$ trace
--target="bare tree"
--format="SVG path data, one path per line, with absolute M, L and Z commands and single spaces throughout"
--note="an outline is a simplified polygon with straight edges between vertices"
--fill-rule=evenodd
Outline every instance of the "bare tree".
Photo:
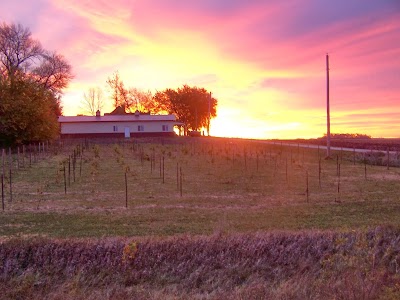
M 115 72 L 113 76 L 107 79 L 107 83 L 111 89 L 112 94 L 112 98 L 114 102 L 114 107 L 116 108 L 120 106 L 124 107 L 126 111 L 132 110 L 130 109 L 134 107 L 134 106 L 136 102 L 135 101 L 132 96 L 132 95 L 129 90 L 125 87 L 124 82 L 120 79 L 119 74 L 118 72 Z
M 39 41 L 33 39 L 29 30 L 20 25 L 2 23 L 0 26 L 0 59 L 1 65 L 0 70 L 0 74 L 9 78 L 12 80 L 17 75 L 34 80 L 47 90 L 49 90 L 55 94 L 61 94 L 62 90 L 67 87 L 68 84 L 73 78 L 71 67 L 62 55 L 49 52 L 43 49 Z
M 97 114 L 95 113 L 102 110 L 104 106 L 104 102 L 103 91 L 98 87 L 96 88 L 90 88 L 87 93 L 84 93 L 84 96 L 81 102 L 81 106 L 80 107 L 84 114 L 88 114 L 93 116 Z
M 13 77 L 17 72 L 21 72 L 25 73 L 33 65 L 39 62 L 44 51 L 39 41 L 36 40 L 31 37 L 31 32 L 26 28 L 19 24 L 17 25 L 13 24 L 9 25 L 3 22 L 0 26 L 0 62 L 8 77 Z
M 67 87 L 69 81 L 73 79 L 73 76 L 71 72 L 71 67 L 62 55 L 55 53 L 43 53 L 42 56 L 42 63 L 38 67 L 33 70 L 33 74 L 37 81 L 39 83 L 46 89 L 53 91 L 55 93 L 60 94 L 63 89 Z

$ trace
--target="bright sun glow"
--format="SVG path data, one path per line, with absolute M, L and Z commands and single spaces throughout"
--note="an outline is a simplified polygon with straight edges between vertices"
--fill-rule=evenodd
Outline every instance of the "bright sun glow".
M 291 2 L 279 1 L 185 1 L 177 5 L 177 1 L 131 1 L 119 0 L 111 1 L 43 0 L 36 7 L 29 0 L 20 0 L 17 5 L 11 1 L 3 1 L 0 5 L 0 18 L 6 22 L 21 23 L 31 28 L 34 37 L 41 41 L 45 47 L 63 54 L 72 66 L 75 77 L 61 99 L 65 115 L 75 115 L 81 112 L 83 94 L 91 87 L 101 87 L 107 99 L 103 112 L 110 112 L 113 108 L 105 81 L 117 70 L 126 86 L 153 91 L 179 87 L 185 84 L 206 88 L 218 100 L 217 117 L 211 122 L 211 135 L 250 138 L 309 138 L 322 136 L 326 131 L 326 77 L 325 54 L 330 53 L 331 117 L 332 133 L 361 133 L 379 137 L 399 137 L 400 128 L 398 107 L 400 91 L 398 72 L 400 68 L 400 12 L 396 1 L 377 1 L 349 10 L 347 0 L 333 2 L 326 0 L 316 3 L 304 0 Z

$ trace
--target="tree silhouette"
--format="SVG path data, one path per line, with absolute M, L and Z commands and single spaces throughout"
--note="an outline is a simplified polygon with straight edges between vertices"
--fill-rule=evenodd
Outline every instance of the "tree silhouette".
M 210 119 L 216 116 L 217 99 L 213 98 L 207 90 L 196 86 L 192 87 L 185 85 L 175 90 L 169 88 L 162 91 L 157 91 L 154 95 L 149 91 L 145 91 L 135 88 L 126 88 L 124 83 L 121 79 L 117 71 L 113 76 L 108 78 L 107 83 L 111 89 L 111 97 L 114 102 L 114 108 L 123 107 L 126 112 L 132 112 L 136 110 L 153 114 L 175 114 L 179 120 L 184 124 L 184 131 L 186 136 L 188 130 L 192 130 L 197 131 L 201 129 L 209 129 L 209 125 Z
M 88 114 L 92 116 L 95 116 L 97 111 L 102 111 L 104 104 L 103 92 L 102 91 L 99 87 L 95 88 L 89 88 L 89 90 L 85 93 L 84 94 L 82 101 L 81 99 L 81 104 L 80 108 L 84 114 Z
M 12 86 L 7 80 L 0 80 L 0 144 L 4 145 L 21 144 L 25 143 L 49 140 L 56 138 L 59 133 L 59 127 L 57 117 L 61 112 L 59 100 L 52 92 L 39 85 L 33 81 L 26 80 L 16 77 Z
M 59 127 L 57 118 L 62 112 L 60 101 L 62 91 L 68 84 L 73 77 L 70 66 L 61 54 L 51 53 L 43 49 L 39 41 L 33 39 L 29 30 L 20 25 L 1 23 L 0 29 L 0 143 L 4 144 L 25 143 L 32 141 L 41 141 L 54 138 L 58 135 Z
M 114 102 L 114 106 L 115 108 L 120 107 L 124 107 L 125 111 L 128 111 L 136 104 L 129 91 L 125 86 L 123 81 L 121 80 L 118 72 L 115 72 L 112 77 L 107 78 L 107 83 L 109 86 L 111 90 L 112 94 L 112 98 Z
M 176 90 L 171 89 L 167 89 L 161 92 L 157 92 L 154 97 L 154 103 L 161 109 L 170 113 L 174 113 L 180 121 L 185 124 L 185 135 L 188 130 L 198 130 L 202 128 L 207 128 L 209 124 L 209 117 L 212 118 L 216 116 L 217 99 L 213 98 L 209 92 L 206 89 L 197 87 L 191 87 L 187 85 L 184 85 Z

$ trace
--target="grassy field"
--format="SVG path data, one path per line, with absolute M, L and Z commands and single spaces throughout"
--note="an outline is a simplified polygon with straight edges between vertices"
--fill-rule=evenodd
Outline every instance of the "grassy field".
M 344 238 L 352 231 L 362 245 L 365 238 L 360 238 L 374 228 L 388 228 L 392 238 L 399 242 L 400 208 L 400 170 L 385 163 L 385 152 L 376 154 L 382 166 L 366 164 L 372 160 L 361 153 L 335 151 L 330 159 L 325 159 L 323 150 L 245 140 L 202 138 L 120 141 L 98 144 L 88 141 L 53 145 L 48 152 L 32 159 L 28 154 L 13 157 L 11 183 L 9 173 L 8 158 L 4 160 L 4 209 L 0 215 L 0 234 L 3 250 L 17 245 L 26 254 L 35 240 L 41 241 L 40 247 L 61 243 L 80 245 L 90 238 L 90 245 L 100 245 L 109 238 L 118 238 L 118 255 L 122 255 L 123 244 L 129 244 L 132 239 L 157 250 L 166 238 L 170 250 L 183 238 L 191 256 L 189 264 L 197 260 L 193 248 L 200 239 L 203 246 L 216 255 L 214 244 L 219 239 L 226 240 L 228 252 L 241 243 L 248 241 L 251 245 L 243 251 L 254 251 L 254 233 L 270 242 L 278 237 L 296 241 L 299 235 L 312 240 L 316 248 L 321 246 L 320 238 L 330 245 L 314 258 L 311 275 L 297 264 L 283 277 L 268 282 L 256 262 L 244 279 L 235 285 L 230 276 L 240 269 L 226 270 L 229 284 L 212 285 L 213 273 L 197 277 L 208 282 L 180 286 L 177 279 L 163 279 L 162 273 L 151 279 L 136 278 L 131 284 L 124 274 L 117 286 L 125 291 L 117 297 L 136 296 L 140 298 L 184 298 L 186 293 L 192 298 L 220 299 L 225 297 L 243 299 L 255 287 L 254 299 L 272 298 L 293 299 L 283 285 L 288 284 L 300 283 L 312 275 L 310 289 L 299 294 L 312 293 L 314 299 L 327 298 L 318 292 L 330 279 L 322 284 L 317 282 L 319 272 L 329 272 L 320 266 L 326 262 L 325 254 L 335 259 Z M 398 270 L 392 266 L 397 263 L 400 244 L 396 243 L 385 248 L 367 246 L 364 254 L 387 259 L 378 271 L 386 274 L 383 286 L 392 290 L 384 295 L 397 295 Z M 19 280 L 29 286 L 18 295 L 31 292 L 43 270 L 30 275 L 31 269 L 22 263 L 21 273 L 7 273 L 4 262 L 0 267 L 3 287 L 10 288 L 13 282 Z M 70 298 L 85 297 L 85 290 L 93 278 L 85 275 L 80 283 L 62 280 L 59 284 L 68 290 L 69 284 L 75 284 L 78 290 Z M 90 293 L 102 294 L 104 299 L 111 299 L 113 295 L 104 296 L 108 290 L 97 277 Z M 363 248 L 350 240 L 350 254 L 356 257 Z M 352 270 L 352 261 L 346 259 L 344 269 L 339 272 Z M 288 251 L 297 247 L 283 242 L 281 246 Z M 14 254 L 6 253 L 2 261 L 13 260 Z M 374 289 L 373 297 L 366 295 L 363 299 L 375 299 L 380 292 Z M 40 296 L 50 296 L 46 288 L 40 288 Z M 190 272 L 199 272 L 204 266 L 199 265 Z M 308 256 L 309 247 L 304 248 L 301 255 Z M 376 275 L 369 260 L 365 265 Z M 382 252 L 392 253 L 389 260 Z M 170 268 L 166 276 L 175 276 Z M 368 282 L 368 288 L 372 288 L 374 281 Z
M 268 230 L 333 229 L 341 230 L 363 228 L 384 224 L 397 226 L 400 222 L 400 169 L 381 166 L 365 165 L 352 153 L 334 153 L 332 160 L 325 160 L 323 150 L 264 144 L 260 142 L 220 139 L 197 139 L 181 140 L 173 139 L 158 143 L 132 143 L 109 144 L 71 145 L 65 146 L 28 167 L 13 170 L 12 182 L 12 203 L 9 194 L 9 185 L 6 177 L 5 192 L 5 208 L 0 221 L 0 236 L 33 235 L 37 234 L 53 237 L 153 236 L 169 236 L 177 234 L 209 234 L 217 232 L 252 232 Z M 68 157 L 83 148 L 83 155 L 76 154 L 75 173 L 72 161 L 68 171 Z M 65 194 L 63 165 L 66 167 L 66 190 Z

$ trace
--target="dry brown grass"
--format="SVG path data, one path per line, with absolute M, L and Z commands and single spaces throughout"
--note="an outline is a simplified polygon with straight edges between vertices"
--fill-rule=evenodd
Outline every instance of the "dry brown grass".
M 400 231 L 389 227 L 380 227 L 365 233 L 361 232 L 336 233 L 332 232 L 284 232 L 232 235 L 184 236 L 162 239 L 139 238 L 134 240 L 118 238 L 97 240 L 89 239 L 77 239 L 61 240 L 33 238 L 3 241 L 0 248 L 0 286 L 4 292 L 2 296 L 8 299 L 25 298 L 70 299 L 74 298 L 121 299 L 127 297 L 136 297 L 144 299 L 244 299 L 376 299 L 382 296 L 399 295 Z

